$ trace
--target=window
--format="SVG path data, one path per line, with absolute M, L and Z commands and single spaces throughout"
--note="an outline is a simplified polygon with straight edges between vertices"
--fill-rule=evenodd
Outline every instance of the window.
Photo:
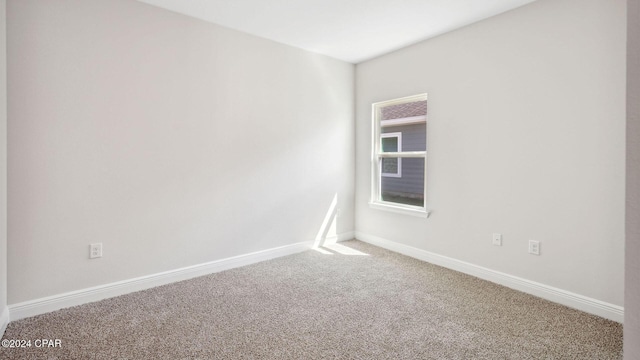
M 381 142 L 382 152 L 398 152 L 402 151 L 402 132 L 396 132 L 394 133 L 387 133 L 381 134 Z M 393 177 L 400 178 L 401 176 L 402 158 L 383 158 L 381 165 L 381 176 L 386 177 Z
M 372 191 L 370 203 L 372 207 L 382 209 L 422 216 L 428 216 L 425 205 L 426 183 L 426 135 L 427 113 L 427 94 L 422 94 L 404 98 L 386 101 L 373 104 Z

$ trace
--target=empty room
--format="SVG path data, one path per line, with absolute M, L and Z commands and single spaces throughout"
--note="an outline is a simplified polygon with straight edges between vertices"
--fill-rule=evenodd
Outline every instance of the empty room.
M 295 0 L 0 0 L 0 359 L 640 359 L 640 1 L 636 0 Z

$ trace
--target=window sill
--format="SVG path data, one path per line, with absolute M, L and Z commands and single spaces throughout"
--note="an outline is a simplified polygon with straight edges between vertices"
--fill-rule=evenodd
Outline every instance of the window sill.
M 431 212 L 421 207 L 413 206 L 402 206 L 391 203 L 385 202 L 369 202 L 370 208 L 387 211 L 403 214 L 424 218 L 428 218 Z

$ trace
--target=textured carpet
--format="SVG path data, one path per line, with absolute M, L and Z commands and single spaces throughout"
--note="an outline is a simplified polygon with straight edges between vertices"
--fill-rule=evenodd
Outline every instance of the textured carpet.
M 622 359 L 622 328 L 619 324 L 466 275 L 384 250 L 358 241 L 348 241 L 321 252 L 312 250 L 302 253 L 38 316 L 10 323 L 3 339 L 28 339 L 33 342 L 30 348 L 0 349 L 1 359 L 406 359 Z M 37 348 L 32 345 L 36 339 L 60 339 L 61 348 Z

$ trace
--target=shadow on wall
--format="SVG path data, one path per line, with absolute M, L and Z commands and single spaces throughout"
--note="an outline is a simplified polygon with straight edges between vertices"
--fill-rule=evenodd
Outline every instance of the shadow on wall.
M 336 254 L 347 255 L 351 255 L 368 256 L 368 254 L 359 251 L 340 244 L 338 243 L 337 226 L 337 207 L 338 197 L 337 199 L 337 192 L 334 196 L 326 214 L 322 224 L 315 239 L 312 249 L 326 255 L 332 255 Z

